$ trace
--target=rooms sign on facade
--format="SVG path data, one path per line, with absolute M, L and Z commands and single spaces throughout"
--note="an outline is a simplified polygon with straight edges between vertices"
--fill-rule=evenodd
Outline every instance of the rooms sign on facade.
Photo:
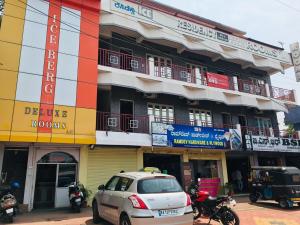
M 0 72 L 0 106 L 1 110 L 0 127 L 0 141 L 42 142 L 90 144 L 95 142 L 97 79 L 98 40 L 99 30 L 99 19 L 100 1 L 94 0 L 79 1 L 71 0 L 51 0 L 47 1 L 35 0 L 27 0 L 26 7 L 19 7 L 15 14 L 24 20 L 11 20 L 5 16 L 2 24 L 6 28 L 0 30 L 0 36 L 3 41 L 0 45 Z

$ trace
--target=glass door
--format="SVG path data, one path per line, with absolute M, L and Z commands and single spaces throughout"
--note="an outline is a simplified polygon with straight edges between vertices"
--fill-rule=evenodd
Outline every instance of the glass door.
M 57 167 L 57 179 L 56 183 L 55 200 L 55 208 L 65 207 L 69 206 L 68 186 L 72 183 L 76 181 L 76 175 L 77 165 L 75 164 L 58 164 Z

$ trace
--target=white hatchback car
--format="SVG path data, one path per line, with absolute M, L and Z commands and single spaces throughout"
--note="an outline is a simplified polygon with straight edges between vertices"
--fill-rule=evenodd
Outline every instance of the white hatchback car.
M 174 176 L 157 173 L 145 172 L 127 172 L 125 173 L 120 173 L 110 179 L 106 185 L 100 185 L 96 194 L 93 200 L 93 223 L 99 223 L 103 218 L 115 225 L 153 225 L 157 224 L 164 225 L 193 225 L 193 212 L 189 195 L 184 192 Z

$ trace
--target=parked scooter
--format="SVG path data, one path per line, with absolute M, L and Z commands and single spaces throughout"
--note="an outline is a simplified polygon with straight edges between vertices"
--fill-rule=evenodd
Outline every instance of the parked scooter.
M 220 222 L 224 225 L 239 225 L 240 221 L 238 215 L 230 208 L 236 205 L 236 201 L 230 196 L 223 196 L 215 198 L 209 196 L 209 193 L 205 191 L 199 191 L 198 185 L 192 184 L 189 189 L 189 193 L 191 197 L 192 202 L 192 206 L 194 213 L 194 218 L 195 220 L 202 216 L 209 218 L 209 225 L 211 220 L 215 221 Z
M 69 197 L 71 208 L 76 212 L 80 213 L 81 209 L 82 206 L 84 201 L 84 197 L 82 191 L 81 191 L 79 186 L 77 182 L 75 182 L 69 186 Z
M 17 204 L 17 200 L 16 199 L 12 193 L 12 190 L 15 189 L 19 188 L 19 183 L 15 182 L 14 182 L 9 186 L 0 186 L 0 215 L 1 219 L 6 220 L 7 223 L 13 223 L 13 218 L 16 214 L 18 206 Z

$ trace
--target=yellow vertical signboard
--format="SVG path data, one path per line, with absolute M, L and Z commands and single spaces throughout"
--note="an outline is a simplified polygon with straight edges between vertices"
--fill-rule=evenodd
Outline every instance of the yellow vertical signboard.
M 98 27 L 100 1 L 88 0 L 80 4 L 75 1 L 59 0 L 40 1 L 34 0 L 5 0 L 4 9 L 0 33 L 0 141 L 71 143 L 91 144 L 95 142 L 97 79 L 98 38 L 99 26 Z M 75 15 L 70 17 L 70 10 Z M 93 20 L 94 24 L 86 22 Z

